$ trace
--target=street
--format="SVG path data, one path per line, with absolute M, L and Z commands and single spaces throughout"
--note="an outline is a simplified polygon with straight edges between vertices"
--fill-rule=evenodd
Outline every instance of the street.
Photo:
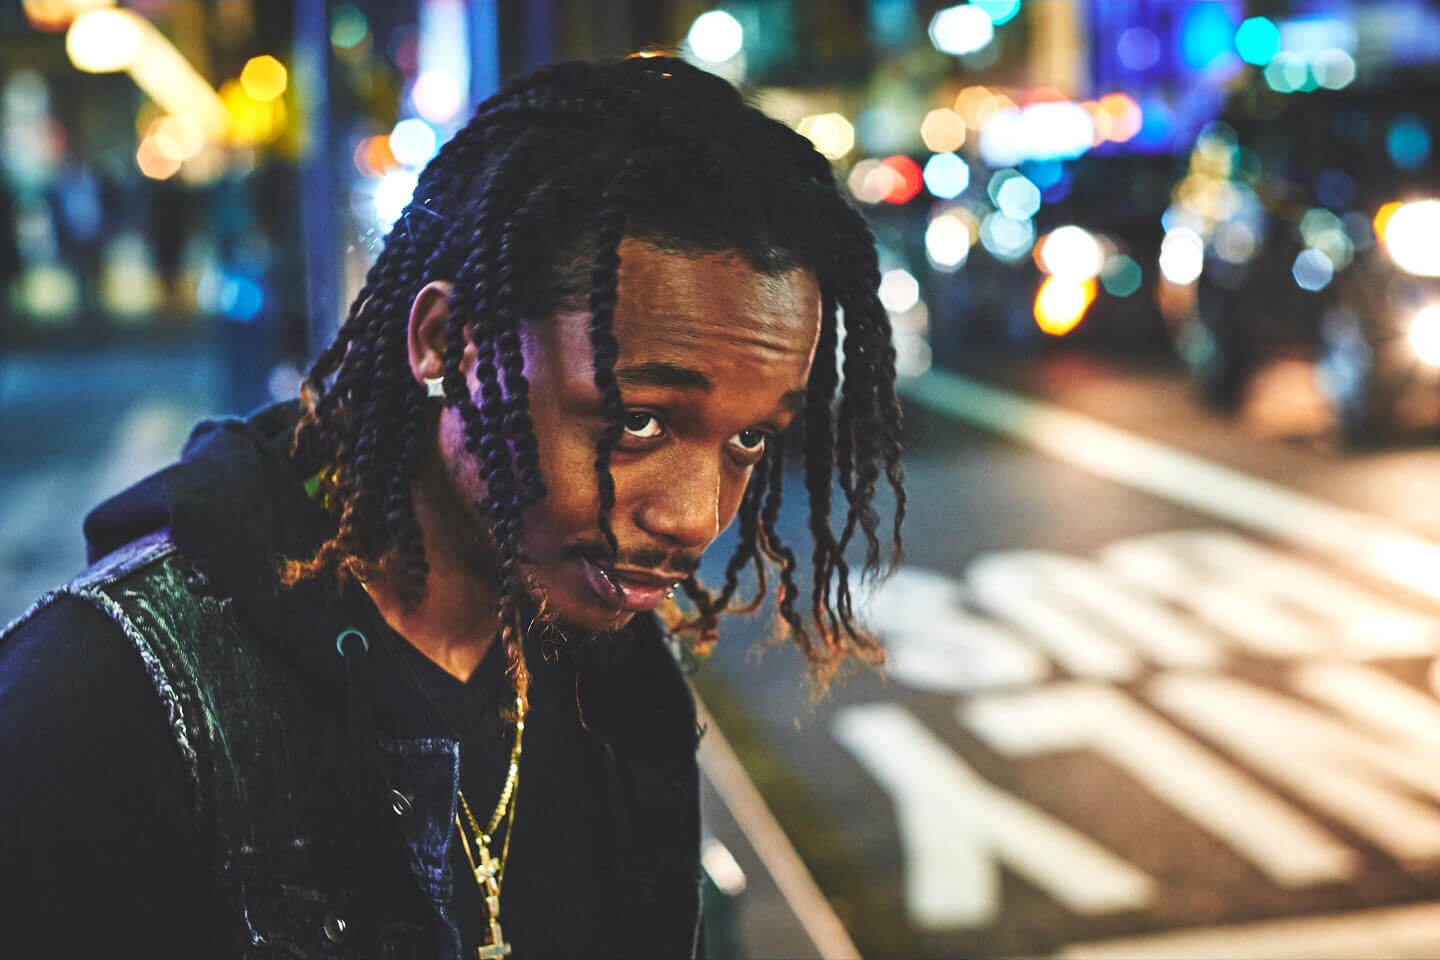
M 733 632 L 698 678 L 702 694 L 863 955 L 897 957 L 1066 953 L 1088 956 L 1428 956 L 1440 951 L 1439 908 L 1425 906 L 1440 878 L 1440 711 L 1435 664 L 1440 645 L 1436 452 L 1421 446 L 1354 454 L 1310 442 L 1256 438 L 1198 408 L 1180 378 L 1135 362 L 1056 355 L 967 377 L 938 372 L 908 383 L 910 516 L 906 564 L 869 604 L 889 651 L 885 678 L 861 671 L 811 708 L 797 657 L 784 648 L 753 655 L 764 631 Z
M 1247 956 L 1426 956 L 1440 949 L 1440 796 L 1440 617 L 1440 452 L 1421 444 L 1348 453 L 1323 442 L 1257 436 L 1200 408 L 1180 375 L 1164 362 L 1057 353 L 907 380 L 908 558 L 865 605 L 889 649 L 885 675 L 852 668 L 814 705 L 795 651 L 766 645 L 764 619 L 735 620 L 695 682 L 712 723 L 703 748 L 706 827 L 733 857 L 745 889 L 711 904 L 710 924 L 743 957 L 846 956 L 923 957 L 963 955 Z M 3 472 L 3 620 L 83 564 L 79 509 L 170 460 L 212 398 L 205 371 L 181 355 L 150 360 L 147 376 L 105 379 L 105 362 L 81 372 L 105 398 L 42 431 L 44 386 L 67 372 L 13 359 L 6 365 L 6 441 L 28 444 Z M 803 543 L 803 497 L 787 497 L 781 532 Z M 710 553 L 710 577 L 727 553 L 728 537 Z M 744 770 L 731 769 L 720 754 L 732 747 Z

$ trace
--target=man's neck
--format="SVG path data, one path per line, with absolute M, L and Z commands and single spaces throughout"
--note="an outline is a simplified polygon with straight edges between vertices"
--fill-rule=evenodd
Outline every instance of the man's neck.
M 365 583 L 365 588 L 389 626 L 439 666 L 462 681 L 467 681 L 490 648 L 497 624 L 495 606 L 498 583 L 491 564 L 484 561 L 491 550 L 475 541 L 481 536 L 473 523 L 457 522 L 457 515 L 470 519 L 471 513 L 455 502 L 445 477 L 431 462 L 413 488 L 415 517 L 421 530 L 429 569 L 424 593 L 418 606 L 406 610 L 390 576 L 378 576 Z

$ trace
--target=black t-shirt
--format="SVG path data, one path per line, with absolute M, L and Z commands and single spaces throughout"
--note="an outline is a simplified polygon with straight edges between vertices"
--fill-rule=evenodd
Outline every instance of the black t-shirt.
M 161 703 L 133 645 L 111 619 L 86 602 L 62 596 L 0 645 L 0 938 L 6 956 L 110 956 L 116 951 L 160 960 L 207 955 L 211 929 L 208 851 L 195 826 L 192 788 Z M 570 668 L 532 662 L 531 712 L 526 724 L 514 830 L 502 894 L 501 925 L 518 958 L 615 956 L 616 928 L 604 747 L 579 723 Z M 399 736 L 457 736 L 461 745 L 461 786 L 478 820 L 489 820 L 508 766 L 513 728 L 500 719 L 499 707 L 511 701 L 500 650 L 492 650 L 467 682 L 461 682 L 393 633 L 375 672 L 378 704 L 398 727 L 384 730 Z M 481 898 L 457 836 L 452 838 L 453 910 L 468 954 L 487 931 Z

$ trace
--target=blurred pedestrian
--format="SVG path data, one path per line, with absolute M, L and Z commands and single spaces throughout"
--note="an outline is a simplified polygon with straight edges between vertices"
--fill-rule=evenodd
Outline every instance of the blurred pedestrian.
M 10 955 L 503 957 L 683 957 L 699 946 L 697 729 L 693 702 L 676 658 L 708 651 L 746 565 L 778 565 L 778 620 L 824 682 L 847 654 L 876 662 L 880 650 L 852 619 L 846 549 L 855 541 L 867 570 L 880 567 L 885 539 L 897 553 L 903 504 L 892 344 L 870 234 L 836 191 L 828 163 L 802 137 L 747 106 L 729 84 L 674 59 L 652 58 L 543 68 L 490 98 L 427 167 L 332 345 L 315 361 L 298 400 L 196 428 L 180 461 L 92 511 L 84 522 L 93 566 L 20 619 L 0 645 L 0 850 L 6 870 L 0 937 Z M 801 446 L 814 567 L 809 599 L 797 591 L 798 561 L 777 532 L 787 444 Z M 714 594 L 696 579 L 701 554 L 738 515 L 739 543 Z M 896 518 L 884 525 L 873 502 L 880 482 L 894 487 Z M 831 488 L 836 476 L 847 501 L 843 526 L 831 528 Z

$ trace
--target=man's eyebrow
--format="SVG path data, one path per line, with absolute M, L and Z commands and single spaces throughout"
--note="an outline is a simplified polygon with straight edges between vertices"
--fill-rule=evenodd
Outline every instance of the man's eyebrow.
M 616 368 L 614 372 L 617 383 L 623 385 L 666 387 L 711 391 L 714 385 L 711 379 L 702 372 L 663 361 L 653 361 L 630 364 Z

